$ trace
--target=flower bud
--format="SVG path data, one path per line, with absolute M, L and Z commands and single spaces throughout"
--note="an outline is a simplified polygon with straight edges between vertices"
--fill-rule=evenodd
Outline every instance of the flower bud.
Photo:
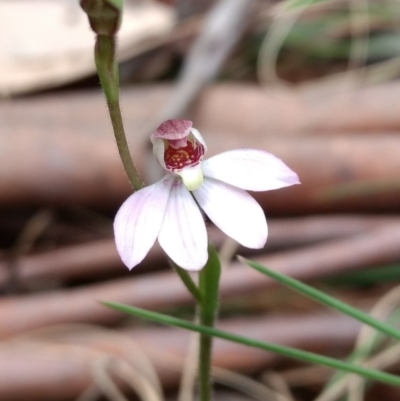
M 80 4 L 83 10 L 87 13 L 92 30 L 98 35 L 102 35 L 111 36 L 116 34 L 119 29 L 122 20 L 123 0 L 80 0 Z

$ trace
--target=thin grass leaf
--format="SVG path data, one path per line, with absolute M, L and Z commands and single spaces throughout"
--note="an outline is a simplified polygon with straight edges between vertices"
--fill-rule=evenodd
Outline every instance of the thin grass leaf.
M 106 306 L 124 313 L 156 322 L 189 330 L 241 344 L 251 347 L 268 351 L 288 357 L 315 364 L 318 364 L 345 371 L 357 374 L 370 379 L 396 386 L 400 386 L 400 377 L 387 373 L 347 363 L 342 361 L 289 347 L 274 344 L 248 338 L 235 334 L 212 328 L 205 326 L 199 325 L 180 319 L 166 315 L 126 305 L 110 302 L 101 302 Z
M 284 5 L 286 9 L 295 9 L 297 8 L 309 6 L 315 4 L 320 3 L 327 0 L 287 0 Z
M 374 328 L 380 332 L 385 334 L 397 340 L 400 340 L 400 331 L 394 327 L 384 322 L 382 322 L 359 310 L 341 301 L 303 283 L 290 277 L 281 274 L 249 260 L 239 257 L 242 262 L 292 289 L 320 303 L 330 307 L 352 317 L 357 320 L 365 324 Z
M 361 348 L 354 349 L 351 353 L 346 359 L 347 362 L 354 363 L 358 362 L 362 359 L 367 359 L 382 343 L 385 337 L 381 332 L 376 332 L 370 343 Z M 326 389 L 348 374 L 347 372 L 337 372 L 328 382 L 323 388 Z M 397 309 L 389 316 L 388 321 L 393 325 L 397 325 L 400 321 L 400 309 Z
M 394 264 L 382 265 L 378 265 L 371 268 L 360 271 L 355 271 L 341 274 L 341 275 L 336 277 L 328 278 L 325 282 L 329 284 L 342 287 L 353 286 L 359 286 L 372 285 L 384 283 L 388 282 L 399 281 L 400 277 L 400 264 L 396 263 Z

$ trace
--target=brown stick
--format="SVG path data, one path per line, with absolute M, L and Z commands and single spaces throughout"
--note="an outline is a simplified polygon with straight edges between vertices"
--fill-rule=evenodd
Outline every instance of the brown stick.
M 299 91 L 286 89 L 262 89 L 256 86 L 235 84 L 217 85 L 211 87 L 205 91 L 193 112 L 193 119 L 197 121 L 197 125 L 206 132 L 228 132 L 233 135 L 238 134 L 254 136 L 270 134 L 276 137 L 284 133 L 298 134 L 347 132 L 351 133 L 393 131 L 398 131 L 400 127 L 398 116 L 400 112 L 400 108 L 394 107 L 398 94 L 400 83 L 395 82 L 337 92 L 328 95 L 311 97 Z
M 213 80 L 218 73 L 223 63 L 239 40 L 241 39 L 245 29 L 249 23 L 250 17 L 254 12 L 255 1 L 245 0 L 229 0 L 216 2 L 210 9 L 205 18 L 203 24 L 201 31 L 191 47 L 186 57 L 178 79 L 174 86 L 171 94 L 160 115 L 161 120 L 182 117 L 186 111 L 192 104 L 202 89 Z M 158 127 L 155 125 L 154 130 Z
M 0 300 L 0 338 L 5 338 L 35 328 L 62 323 L 112 323 L 118 321 L 120 315 L 100 305 L 99 300 L 113 301 L 150 309 L 162 309 L 167 306 L 189 304 L 193 300 L 174 272 L 152 273 L 130 279 L 125 278 L 102 284 L 97 284 L 71 290 L 66 290 L 43 294 L 24 296 L 5 297 Z M 373 265 L 397 261 L 400 256 L 400 226 L 395 224 L 350 238 L 342 239 L 273 255 L 253 258 L 253 260 L 286 274 L 301 280 L 317 279 L 342 272 L 358 269 Z M 221 281 L 221 296 L 226 297 L 253 292 L 271 287 L 275 282 L 248 267 L 236 263 L 223 273 Z
M 121 342 L 121 333 L 111 331 L 107 332 L 99 328 L 64 326 L 64 328 L 49 328 L 50 334 L 27 334 L 25 338 L 4 343 L 0 347 L 0 399 L 22 401 L 68 400 L 77 396 L 92 383 L 91 367 L 100 363 L 100 355 L 104 353 L 126 361 L 134 360 L 136 356 L 134 348 L 128 346 L 132 343 L 148 356 L 154 365 L 163 385 L 167 387 L 176 387 L 181 373 L 183 360 L 188 348 L 190 337 L 189 333 L 183 330 L 161 328 L 124 330 L 125 339 Z M 344 316 L 323 313 L 310 315 L 278 317 L 273 316 L 231 320 L 219 323 L 219 328 L 257 339 L 302 348 L 317 352 L 330 351 L 334 345 L 335 352 L 348 348 L 355 337 L 359 328 L 358 323 Z M 217 339 L 214 346 L 213 359 L 214 366 L 251 373 L 272 365 L 279 357 L 270 353 Z
M 400 163 L 397 150 L 400 146 L 400 137 L 382 133 L 378 135 L 298 137 L 272 137 L 267 134 L 295 129 L 299 124 L 300 118 L 310 122 L 304 129 L 308 132 L 329 128 L 324 117 L 320 122 L 320 104 L 324 104 L 334 121 L 343 121 L 344 116 L 358 116 L 360 122 L 382 112 L 376 120 L 394 122 L 381 128 L 395 128 L 394 121 L 388 114 L 394 113 L 396 124 L 398 119 L 393 107 L 384 106 L 397 95 L 397 84 L 364 90 L 361 95 L 353 94 L 354 108 L 347 104 L 343 111 L 341 103 L 319 102 L 315 106 L 299 107 L 292 113 L 289 104 L 298 98 L 291 93 L 282 95 L 287 99 L 281 103 L 273 96 L 266 94 L 255 88 L 243 87 L 215 87 L 206 92 L 197 109 L 199 114 L 195 119 L 195 125 L 201 127 L 207 121 L 208 126 L 203 129 L 211 155 L 231 148 L 254 147 L 271 151 L 281 158 L 299 174 L 303 185 L 257 196 L 270 213 L 296 213 L 324 211 L 399 210 L 398 185 L 376 196 L 366 195 L 340 201 L 320 197 L 319 191 L 336 185 L 397 180 Z M 0 149 L 0 205 L 56 203 L 60 204 L 79 203 L 95 206 L 109 205 L 118 206 L 130 193 L 129 184 L 123 172 L 112 137 L 101 94 L 82 93 L 63 97 L 49 96 L 1 103 L 0 114 L 4 140 Z M 152 156 L 144 151 L 148 135 L 142 128 L 152 120 L 152 113 L 165 99 L 168 90 L 155 87 L 125 92 L 123 101 L 126 126 L 136 163 L 149 182 L 154 180 L 149 163 L 154 163 Z M 274 120 L 289 124 L 286 128 L 275 124 Z M 375 108 L 379 94 L 379 107 Z
M 14 275 L 18 280 L 19 284 L 23 285 L 33 280 L 57 279 L 62 281 L 66 279 L 94 276 L 105 273 L 121 274 L 126 271 L 116 251 L 114 239 L 106 239 L 97 241 L 60 248 L 42 253 L 24 256 L 14 262 Z M 331 217 L 311 217 L 292 219 L 270 219 L 268 223 L 270 233 L 265 250 L 273 250 L 307 245 L 323 241 L 335 239 L 358 234 L 394 221 L 395 216 L 338 216 Z M 145 260 L 136 270 L 141 270 L 166 260 L 163 252 L 157 242 Z M 225 239 L 224 234 L 214 227 L 209 227 L 209 240 L 219 247 Z M 4 285 L 7 281 L 10 270 L 8 262 L 0 260 L 0 285 Z M 249 250 L 239 246 L 238 254 L 248 254 Z

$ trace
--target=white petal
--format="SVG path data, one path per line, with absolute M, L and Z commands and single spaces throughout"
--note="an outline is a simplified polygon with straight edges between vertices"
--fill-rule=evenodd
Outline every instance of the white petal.
M 203 145 L 204 149 L 204 153 L 208 152 L 207 151 L 207 146 L 202 136 L 198 130 L 192 127 L 191 130 L 191 132 L 198 142 L 199 142 Z
M 165 161 L 164 160 L 165 144 L 163 139 L 157 138 L 153 140 L 152 139 L 153 149 L 153 153 L 162 167 L 165 169 L 166 169 Z
M 161 246 L 172 260 L 179 266 L 188 270 L 200 270 L 206 263 L 208 258 L 207 245 L 207 234 L 203 217 L 199 208 L 189 192 L 183 184 L 181 179 L 177 179 L 172 187 L 166 212 L 158 238 Z
M 209 218 L 226 234 L 244 246 L 251 248 L 262 248 L 265 244 L 267 239 L 268 231 L 265 215 L 259 204 L 245 191 L 214 179 L 205 178 L 202 186 L 193 192 L 196 199 Z
M 127 267 L 131 269 L 142 261 L 154 243 L 158 235 L 164 216 L 167 205 L 172 184 L 175 179 L 171 176 L 166 176 L 161 180 L 154 184 L 136 192 L 127 199 L 120 208 L 114 220 L 114 231 L 117 250 L 122 260 Z
M 257 191 L 263 191 L 276 189 L 300 183 L 297 174 L 295 173 L 278 158 L 270 153 L 261 150 L 245 149 L 239 149 L 222 153 L 204 161 L 202 165 L 204 176 L 220 180 L 237 187 L 248 190 Z

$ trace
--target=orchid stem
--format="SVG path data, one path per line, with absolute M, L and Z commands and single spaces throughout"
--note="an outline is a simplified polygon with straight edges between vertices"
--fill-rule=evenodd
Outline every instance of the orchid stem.
M 200 271 L 199 278 L 199 286 L 201 297 L 201 301 L 199 304 L 199 316 L 200 324 L 212 328 L 216 317 L 218 306 L 219 281 L 221 269 L 218 253 L 213 245 L 208 245 L 209 257 L 206 266 Z M 199 367 L 198 376 L 200 401 L 210 401 L 212 392 L 211 377 L 212 345 L 213 337 L 203 334 L 200 335 L 199 360 Z
M 127 175 L 134 190 L 138 190 L 142 188 L 143 184 L 132 159 L 126 137 L 120 108 L 119 93 L 119 80 L 118 65 L 116 59 L 116 35 L 96 35 L 95 58 L 96 66 L 100 80 L 106 99 L 110 117 L 120 157 Z

